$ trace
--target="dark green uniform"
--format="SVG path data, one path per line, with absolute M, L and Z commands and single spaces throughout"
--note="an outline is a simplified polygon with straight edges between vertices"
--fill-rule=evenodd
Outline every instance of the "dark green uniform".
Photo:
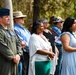
M 0 75 L 18 75 L 17 70 L 17 66 L 13 61 L 13 59 L 14 55 L 18 54 L 22 54 L 21 46 L 20 42 L 15 33 L 14 31 L 13 33 L 13 31 L 9 29 L 8 30 L 4 29 L 0 24 Z

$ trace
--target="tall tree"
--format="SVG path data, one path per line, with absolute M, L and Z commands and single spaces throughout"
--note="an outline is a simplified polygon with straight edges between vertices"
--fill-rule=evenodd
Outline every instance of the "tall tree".
M 34 2 L 33 6 L 34 4 L 33 9 L 33 22 L 39 19 L 40 17 L 40 0 L 34 0 Z

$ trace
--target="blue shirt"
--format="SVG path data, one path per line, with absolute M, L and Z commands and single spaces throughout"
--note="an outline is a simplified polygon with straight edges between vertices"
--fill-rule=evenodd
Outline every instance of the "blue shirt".
M 22 26 L 17 24 L 14 24 L 14 28 L 21 41 L 25 42 L 26 43 L 26 47 L 25 48 L 28 53 L 29 48 L 28 47 L 29 40 L 31 35 L 29 31 Z
M 55 41 L 56 45 L 61 45 L 60 37 L 61 33 L 61 29 L 59 28 L 55 25 L 54 25 L 52 29 L 52 33 L 55 37 Z

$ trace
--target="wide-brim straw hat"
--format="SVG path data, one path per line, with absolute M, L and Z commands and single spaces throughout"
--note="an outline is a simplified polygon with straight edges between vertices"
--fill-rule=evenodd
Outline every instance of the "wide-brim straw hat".
M 20 17 L 24 18 L 28 16 L 26 15 L 22 15 L 24 14 L 20 11 L 15 11 L 17 12 L 13 12 L 13 17 L 16 18 L 22 18 Z

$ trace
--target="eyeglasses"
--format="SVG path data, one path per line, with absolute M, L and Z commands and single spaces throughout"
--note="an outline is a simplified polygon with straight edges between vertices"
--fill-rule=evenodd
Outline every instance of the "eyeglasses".
M 20 17 L 19 19 L 24 19 L 24 17 Z
M 43 24 L 48 24 L 48 22 L 43 22 Z

